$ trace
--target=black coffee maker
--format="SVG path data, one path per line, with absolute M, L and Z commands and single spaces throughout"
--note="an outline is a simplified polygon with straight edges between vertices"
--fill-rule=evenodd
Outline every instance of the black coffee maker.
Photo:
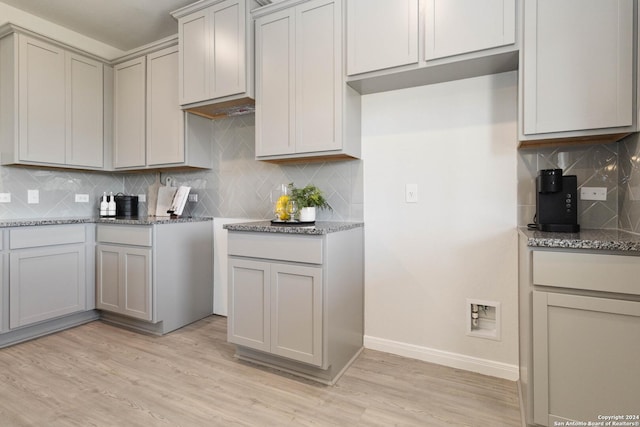
M 563 176 L 563 169 L 545 169 L 539 171 L 536 181 L 536 206 L 537 208 L 535 224 L 535 228 L 542 231 L 561 232 L 580 232 L 580 227 L 577 221 L 577 177 L 574 175 Z

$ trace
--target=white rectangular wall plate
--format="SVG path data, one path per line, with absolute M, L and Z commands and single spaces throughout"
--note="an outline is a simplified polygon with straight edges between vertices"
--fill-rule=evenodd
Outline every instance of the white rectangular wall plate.
M 39 190 L 35 189 L 29 189 L 27 193 L 27 203 L 30 204 L 38 204 L 39 202 Z
M 11 201 L 11 193 L 0 193 L 0 203 L 10 203 Z
M 89 201 L 89 195 L 87 194 L 75 194 L 75 202 L 78 203 L 88 203 Z
M 580 196 L 581 200 L 606 201 L 607 197 L 607 187 L 581 187 L 580 192 Z
M 417 184 L 406 184 L 405 191 L 405 199 L 406 203 L 417 203 L 418 201 L 418 188 Z

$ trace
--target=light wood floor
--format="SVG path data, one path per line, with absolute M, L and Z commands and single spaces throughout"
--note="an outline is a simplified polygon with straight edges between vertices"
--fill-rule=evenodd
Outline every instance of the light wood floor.
M 239 361 L 233 357 L 234 347 L 226 342 L 226 318 L 213 316 L 162 337 L 150 336 L 122 329 L 98 321 L 52 335 L 0 350 L 0 426 L 321 426 L 520 426 L 520 419 L 516 383 L 373 351 L 366 349 L 334 387 L 325 386 Z

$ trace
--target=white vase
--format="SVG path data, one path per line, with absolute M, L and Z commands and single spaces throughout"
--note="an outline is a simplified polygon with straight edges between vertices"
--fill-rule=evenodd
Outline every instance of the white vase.
M 305 207 L 300 210 L 300 213 L 299 218 L 301 222 L 311 222 L 315 221 L 316 217 L 316 207 Z

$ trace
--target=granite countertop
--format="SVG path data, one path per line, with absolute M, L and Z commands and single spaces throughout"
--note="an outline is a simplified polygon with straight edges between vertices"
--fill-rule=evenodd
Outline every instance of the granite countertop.
M 142 225 L 165 224 L 191 222 L 210 221 L 214 219 L 210 217 L 180 217 L 176 218 L 164 217 L 141 217 L 134 219 L 111 219 L 95 217 L 66 217 L 68 218 L 23 219 L 0 220 L 0 228 L 30 226 L 56 225 L 91 223 L 110 224 L 135 225 Z
M 365 226 L 363 222 L 345 222 L 317 221 L 312 225 L 307 226 L 297 225 L 274 225 L 269 221 L 253 221 L 251 222 L 226 224 L 222 227 L 230 231 L 261 232 L 274 233 L 302 234 L 313 235 L 322 235 Z
M 617 251 L 640 252 L 640 235 L 621 230 L 613 229 L 585 229 L 577 233 L 567 233 L 545 232 L 535 230 L 531 230 L 525 227 L 519 227 L 519 232 L 527 238 L 527 246 L 532 247 L 574 249 L 584 249 Z

